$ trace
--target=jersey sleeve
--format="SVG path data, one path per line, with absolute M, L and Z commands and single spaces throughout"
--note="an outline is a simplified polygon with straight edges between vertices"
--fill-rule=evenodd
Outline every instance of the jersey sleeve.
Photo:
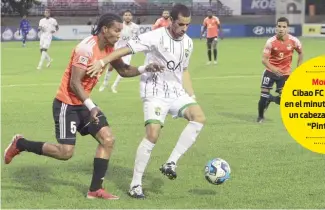
M 294 44 L 295 47 L 294 48 L 296 52 L 301 53 L 302 51 L 302 45 L 299 39 L 297 38 L 295 38 L 294 40 L 295 46 Z
M 88 65 L 93 62 L 93 53 L 92 48 L 90 45 L 84 44 L 79 44 L 76 48 L 74 52 L 74 55 L 72 59 L 72 65 L 81 69 L 87 70 Z
M 263 51 L 263 55 L 268 56 L 270 56 L 271 55 L 272 45 L 271 41 L 268 40 L 265 45 Z
M 192 54 L 193 50 L 193 41 L 191 40 L 189 40 L 188 45 L 188 49 L 185 49 L 185 58 L 183 62 L 183 65 L 184 69 L 187 69 L 189 64 L 190 58 Z
M 158 19 L 155 23 L 152 28 L 154 29 L 152 30 L 159 28 L 160 26 L 161 19 Z
M 135 37 L 128 42 L 127 45 L 132 51 L 133 55 L 134 54 L 138 52 L 146 52 L 151 50 L 154 45 L 153 36 L 155 39 L 155 31 L 149 31 L 151 32 L 144 33 L 140 35 Z
M 53 23 L 55 27 L 58 26 L 57 20 L 55 19 L 53 19 Z

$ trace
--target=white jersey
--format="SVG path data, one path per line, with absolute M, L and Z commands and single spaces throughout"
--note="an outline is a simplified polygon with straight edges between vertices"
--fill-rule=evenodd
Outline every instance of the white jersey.
M 49 18 L 42 18 L 39 22 L 39 26 L 41 29 L 41 33 L 44 34 L 52 34 L 53 31 L 56 31 L 56 28 L 58 24 L 56 20 L 57 19 L 55 19 L 51 17 Z
M 127 25 L 124 21 L 123 24 L 123 28 L 121 32 L 121 36 L 117 43 L 115 45 L 116 50 L 118 48 L 125 47 L 128 41 L 138 36 L 140 31 L 140 27 L 136 24 L 132 22 L 129 24 Z
M 141 75 L 140 89 L 142 98 L 158 97 L 159 98 L 178 98 L 186 93 L 183 87 L 183 72 L 188 66 L 193 49 L 193 42 L 191 38 L 185 34 L 183 37 L 178 40 L 173 39 L 165 26 L 157 29 L 140 35 L 135 39 L 129 41 L 127 45 L 134 53 L 139 52 L 144 52 L 146 56 L 145 64 L 154 63 L 152 62 L 165 66 L 165 70 L 161 73 L 154 73 L 146 72 Z

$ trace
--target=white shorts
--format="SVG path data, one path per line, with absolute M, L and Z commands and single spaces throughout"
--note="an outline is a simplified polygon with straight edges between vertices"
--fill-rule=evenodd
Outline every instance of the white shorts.
M 49 48 L 51 44 L 52 38 L 52 34 L 42 34 L 40 37 L 40 48 L 43 49 L 49 49 Z
M 163 125 L 167 114 L 171 114 L 173 118 L 182 117 L 184 117 L 184 112 L 186 108 L 192 105 L 197 104 L 197 102 L 187 94 L 185 94 L 175 99 L 165 98 L 144 98 L 143 101 L 143 105 L 144 117 L 145 125 L 152 123 L 160 124 Z

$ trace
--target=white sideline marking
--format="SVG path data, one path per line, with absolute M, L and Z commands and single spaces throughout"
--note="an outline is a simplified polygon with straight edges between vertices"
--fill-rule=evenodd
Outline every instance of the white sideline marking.
M 192 78 L 192 80 L 206 80 L 223 79 L 229 79 L 246 78 L 250 78 L 261 77 L 261 75 L 239 75 L 237 76 L 225 76 L 207 77 L 202 77 Z M 1 85 L 1 88 L 14 87 L 24 87 L 41 86 L 59 86 L 59 83 L 43 83 L 39 84 L 19 84 L 5 85 Z M 138 82 L 141 80 L 137 79 L 139 80 L 131 79 L 127 79 L 129 80 L 122 80 L 122 82 Z

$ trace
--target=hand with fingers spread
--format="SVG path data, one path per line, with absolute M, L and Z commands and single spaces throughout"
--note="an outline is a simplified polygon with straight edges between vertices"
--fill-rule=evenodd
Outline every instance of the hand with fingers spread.
M 155 63 L 151 63 L 145 66 L 145 72 L 163 72 L 165 68 L 165 66 Z
M 87 69 L 87 74 L 91 76 L 89 77 L 93 77 L 98 75 L 102 70 L 105 66 L 105 64 L 102 60 L 99 60 L 95 61 L 96 62 L 90 64 Z

